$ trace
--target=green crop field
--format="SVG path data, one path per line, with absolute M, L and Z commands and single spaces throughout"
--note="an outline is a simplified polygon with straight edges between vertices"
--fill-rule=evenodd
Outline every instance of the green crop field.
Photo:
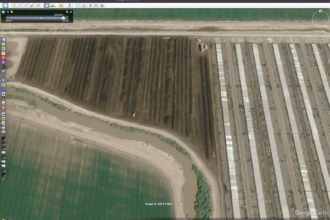
M 175 20 L 198 21 L 198 20 L 205 21 L 257 21 L 274 20 L 278 21 L 283 20 L 295 20 L 312 21 L 313 13 L 320 9 L 311 8 L 307 9 L 296 9 L 289 8 L 285 9 L 100 9 L 74 9 L 74 18 L 78 20 L 126 20 L 130 19 L 135 20 Z M 324 11 L 329 12 L 329 9 L 323 9 Z
M 10 121 L 7 125 L 7 170 L 6 182 L 0 182 L 0 219 L 11 217 L 22 220 L 27 219 L 32 220 L 49 220 L 58 219 L 62 220 L 123 219 L 136 219 L 157 217 L 169 218 L 174 216 L 172 206 L 145 206 L 146 202 L 171 202 L 169 189 L 157 175 L 126 159 L 115 156 L 85 145 L 81 140 L 73 141 L 57 133 Z

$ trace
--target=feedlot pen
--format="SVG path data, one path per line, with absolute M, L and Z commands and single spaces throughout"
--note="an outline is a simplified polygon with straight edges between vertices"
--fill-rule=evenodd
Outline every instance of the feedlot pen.
M 225 201 L 222 208 L 227 217 L 256 218 L 290 218 L 299 217 L 299 211 L 310 211 L 313 218 L 330 216 L 330 206 L 329 202 L 330 188 L 329 170 L 330 166 L 330 117 L 329 83 L 330 77 L 330 47 L 327 39 L 279 38 L 215 38 L 210 48 L 210 56 L 212 57 L 211 80 L 213 80 L 214 108 L 215 120 L 218 120 L 216 132 L 221 158 L 219 162 L 228 170 L 222 169 L 222 177 L 231 180 L 220 182 L 221 200 Z M 231 179 L 235 176 L 237 182 Z

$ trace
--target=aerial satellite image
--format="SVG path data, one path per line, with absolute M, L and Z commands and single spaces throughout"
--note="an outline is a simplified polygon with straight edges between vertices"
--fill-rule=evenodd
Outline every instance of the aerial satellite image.
M 130 9 L 89 9 L 73 9 L 73 23 L 0 23 L 0 35 L 2 42 L 2 91 L 3 129 L 6 136 L 2 146 L 2 168 L 6 179 L 0 183 L 0 218 L 53 220 L 128 219 L 198 219 L 229 218 L 234 219 L 299 218 L 330 218 L 330 38 L 329 9 Z

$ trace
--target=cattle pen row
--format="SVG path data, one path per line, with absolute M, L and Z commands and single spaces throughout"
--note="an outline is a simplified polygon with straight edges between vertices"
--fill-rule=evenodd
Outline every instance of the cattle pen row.
M 222 204 L 221 208 L 225 217 L 244 218 L 282 218 L 305 217 L 298 214 L 309 212 L 311 218 L 324 217 L 330 213 L 330 178 L 329 174 L 330 164 L 330 119 L 330 91 L 329 87 L 330 73 L 330 48 L 328 42 L 302 38 L 288 39 L 256 38 L 216 38 L 211 46 L 210 54 L 212 62 L 211 78 L 214 82 L 212 87 L 214 96 L 215 133 L 218 144 L 218 159 L 220 174 L 220 191 Z

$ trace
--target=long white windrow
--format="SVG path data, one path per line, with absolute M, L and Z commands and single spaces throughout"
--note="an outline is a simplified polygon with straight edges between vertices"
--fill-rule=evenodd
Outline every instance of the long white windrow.
M 322 83 L 325 91 L 328 102 L 330 105 L 330 89 L 328 79 L 327 79 L 325 70 L 323 66 L 319 52 L 319 50 L 316 44 L 312 44 L 313 51 L 316 59 L 318 68 L 322 79 Z M 330 46 L 328 43 L 328 47 L 330 48 Z
M 223 111 L 224 126 L 225 132 L 227 153 L 228 165 L 229 167 L 230 183 L 232 199 L 233 211 L 234 218 L 239 218 L 241 217 L 239 205 L 239 200 L 237 183 L 236 170 L 234 156 L 232 138 L 230 124 L 228 106 L 227 88 L 225 82 L 224 70 L 223 63 L 221 45 L 217 43 L 216 46 L 217 58 L 219 78 L 221 95 L 221 99 Z
M 292 132 L 297 155 L 301 175 L 303 182 L 305 192 L 310 213 L 311 213 L 311 218 L 317 218 L 316 212 L 315 205 L 309 179 L 305 161 L 303 154 L 302 148 L 301 144 L 298 130 L 292 103 L 289 94 L 287 82 L 285 77 L 284 70 L 278 46 L 277 44 L 273 44 L 274 52 L 276 61 L 281 83 L 285 101 L 289 118 L 289 120 Z
M 271 150 L 276 177 L 277 184 L 279 195 L 281 206 L 283 218 L 290 218 L 284 186 L 278 155 L 272 123 L 268 105 L 267 96 L 264 98 L 265 92 L 261 91 L 263 99 L 263 107 L 264 109 L 268 134 Z M 240 44 L 235 44 L 237 55 L 238 64 L 243 98 L 244 102 L 244 106 L 245 112 L 251 112 L 249 101 L 247 86 L 246 82 L 245 73 L 242 56 L 242 53 Z M 246 115 L 246 120 L 252 123 L 252 118 L 248 118 L 248 115 Z M 252 132 L 253 135 L 253 129 Z
M 262 183 L 260 167 L 259 162 L 257 151 L 256 142 L 254 134 L 254 130 L 252 121 L 252 117 L 250 107 L 249 98 L 247 95 L 246 85 L 244 81 L 244 85 L 242 87 L 242 92 L 244 88 L 246 92 L 243 92 L 244 106 L 245 113 L 247 126 L 249 142 L 251 155 L 254 178 L 256 188 L 257 200 L 258 204 L 259 216 L 261 218 L 267 218 L 267 214 L 265 206 L 265 201 L 263 191 L 263 183 Z
M 303 97 L 304 102 L 307 114 L 311 129 L 314 142 L 318 157 L 320 163 L 321 169 L 326 187 L 326 189 L 328 196 L 328 200 L 330 197 L 330 178 L 325 159 L 322 147 L 320 141 L 318 132 L 313 114 L 312 109 L 309 98 L 304 80 L 303 74 L 302 73 L 300 64 L 294 44 L 290 44 L 290 47 L 293 58 L 296 71 L 298 78 L 299 83 Z

